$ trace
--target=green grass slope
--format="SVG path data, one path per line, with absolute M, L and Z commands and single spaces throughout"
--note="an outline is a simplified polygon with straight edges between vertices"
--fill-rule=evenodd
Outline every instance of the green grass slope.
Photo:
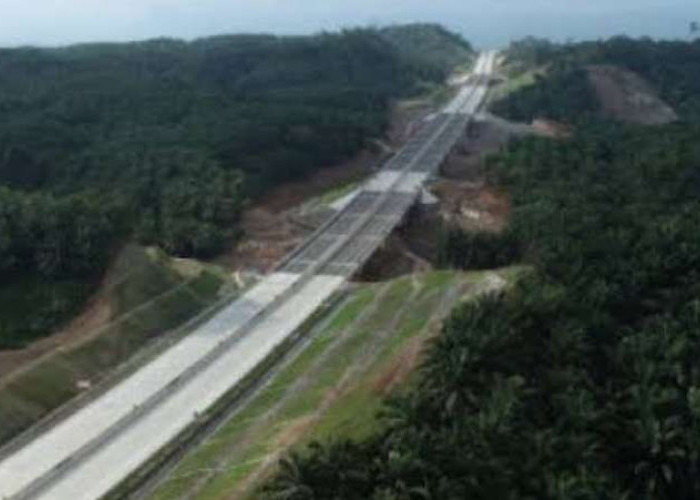
M 645 60 L 647 76 L 680 111 L 681 121 L 651 127 L 625 124 L 610 119 L 580 120 L 570 137 L 558 140 L 530 137 L 515 141 L 488 162 L 489 181 L 508 191 L 512 204 L 509 234 L 518 241 L 523 261 L 534 269 L 510 290 L 457 308 L 425 354 L 417 383 L 405 397 L 389 399 L 381 428 L 363 439 L 328 441 L 281 463 L 263 498 L 332 498 L 340 500 L 405 498 L 548 499 L 687 499 L 700 497 L 700 370 L 696 369 L 700 343 L 700 144 L 700 122 L 691 105 L 697 98 L 697 43 L 616 40 L 563 46 L 566 66 L 614 60 L 632 68 Z M 578 102 L 560 99 L 560 112 L 575 117 Z M 558 88 L 565 96 L 570 89 L 564 80 Z
M 442 318 L 453 305 L 482 293 L 496 273 L 433 272 L 370 285 L 361 285 L 312 327 L 309 343 L 295 358 L 286 364 L 254 398 L 203 444 L 184 458 L 167 479 L 151 496 L 152 500 L 188 498 L 194 500 L 255 497 L 258 484 L 269 472 L 273 464 L 291 447 L 300 451 L 309 443 L 318 439 L 363 438 L 376 430 L 375 414 L 381 409 L 383 396 L 407 383 L 418 360 L 420 348 L 432 334 Z
M 128 362 L 133 363 L 146 358 L 148 353 L 141 351 L 148 346 L 157 350 L 159 342 L 185 334 L 177 328 L 215 302 L 221 293 L 230 292 L 233 285 L 218 271 L 204 268 L 193 276 L 184 276 L 178 273 L 169 259 L 159 252 L 132 246 L 123 251 L 115 266 L 119 269 L 113 274 L 114 282 L 102 295 L 111 312 L 109 322 L 91 332 L 87 332 L 79 339 L 51 352 L 27 366 L 0 379 L 0 445 L 84 392 L 79 383 L 94 386 L 104 381 L 117 368 Z M 141 357 L 133 358 L 140 351 Z
M 475 56 L 475 52 L 470 43 L 457 34 L 450 31 L 439 25 L 431 24 L 411 24 L 387 27 L 380 30 L 380 35 L 388 41 L 402 54 L 409 60 L 418 61 L 422 64 L 433 67 L 439 71 L 449 70 L 459 66 L 466 66 Z
M 172 255 L 209 257 L 223 250 L 240 234 L 239 217 L 247 201 L 278 184 L 303 177 L 316 169 L 343 161 L 362 149 L 370 139 L 382 136 L 388 124 L 390 105 L 394 100 L 442 83 L 452 66 L 471 55 L 467 43 L 439 27 L 411 26 L 383 30 L 361 29 L 307 36 L 230 35 L 186 41 L 163 39 L 121 44 L 88 44 L 49 49 L 28 47 L 0 50 L 0 212 L 0 348 L 17 348 L 48 334 L 75 315 L 100 280 L 115 248 L 128 239 L 159 247 Z

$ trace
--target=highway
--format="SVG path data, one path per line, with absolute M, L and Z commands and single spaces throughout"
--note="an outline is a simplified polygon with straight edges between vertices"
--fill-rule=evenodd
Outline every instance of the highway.
M 359 189 L 357 195 L 280 264 L 273 273 L 182 340 L 113 388 L 0 462 L 0 500 L 96 500 L 108 493 L 178 435 L 232 388 L 238 384 L 292 334 L 357 272 L 402 220 L 419 195 L 424 185 L 435 173 L 461 136 L 486 96 L 488 75 L 494 71 L 496 53 L 485 53 L 479 57 L 472 77 L 446 107 L 416 133 L 405 146 Z

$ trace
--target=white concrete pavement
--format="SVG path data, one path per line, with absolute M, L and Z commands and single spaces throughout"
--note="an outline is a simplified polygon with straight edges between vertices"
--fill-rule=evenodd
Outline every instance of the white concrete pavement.
M 0 499 L 95 500 L 107 493 L 175 437 L 247 375 L 343 285 L 345 278 L 341 276 L 318 275 L 309 277 L 293 273 L 274 273 L 180 342 L 122 382 L 0 463 Z M 410 164 L 405 173 L 383 171 L 367 183 L 379 191 L 418 192 L 429 175 L 422 172 L 411 172 Z M 444 110 L 448 113 L 473 114 L 487 92 L 483 85 L 470 85 L 468 92 L 462 93 Z M 481 72 L 491 71 L 496 55 L 486 54 L 480 57 L 476 69 Z
M 259 314 L 298 280 L 299 274 L 272 274 L 199 328 L 160 356 L 109 391 L 23 448 L 0 464 L 0 498 L 18 493 L 39 477 L 50 472 L 69 459 L 81 449 L 107 432 L 148 400 L 177 380 L 188 367 L 192 367 L 201 359 L 238 333 L 241 328 Z
M 138 425 L 130 426 L 98 451 L 74 472 L 63 476 L 35 498 L 50 500 L 94 500 L 104 495 L 180 433 L 255 368 L 278 346 L 282 343 L 335 292 L 346 282 L 342 277 L 330 276 L 316 276 L 256 327 L 254 334 L 243 337 L 236 346 L 214 362 L 177 392 L 139 420 Z
M 485 85 L 470 85 L 466 79 L 466 84 L 452 101 L 445 106 L 442 113 L 454 114 L 458 113 L 469 115 L 475 114 L 486 96 L 488 89 Z M 389 189 L 396 180 L 399 173 L 395 171 L 380 171 L 371 178 L 364 187 L 365 190 L 383 191 Z M 483 76 L 491 75 L 495 69 L 497 52 L 488 52 L 481 55 L 478 59 L 472 75 Z M 421 185 L 427 180 L 428 176 L 420 173 L 412 173 L 413 178 L 405 180 L 399 189 L 406 192 L 414 190 L 417 186 Z M 357 188 L 329 205 L 335 210 L 340 211 L 346 208 L 361 191 L 361 188 Z M 431 115 L 432 119 L 438 115 Z

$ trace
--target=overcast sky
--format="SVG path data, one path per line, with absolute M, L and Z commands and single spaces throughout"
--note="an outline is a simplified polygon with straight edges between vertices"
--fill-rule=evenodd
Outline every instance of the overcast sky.
M 700 18 L 700 0 L 0 0 L 0 45 L 8 46 L 24 44 L 53 45 L 89 41 L 123 41 L 163 36 L 189 38 L 225 33 L 246 32 L 305 33 L 351 26 L 374 24 L 379 25 L 417 21 L 439 22 L 462 33 L 480 47 L 492 47 L 506 44 L 510 39 L 532 34 L 560 39 L 573 38 L 577 40 L 604 37 L 624 33 L 634 36 L 647 35 L 654 37 L 681 37 L 687 35 L 689 22 Z

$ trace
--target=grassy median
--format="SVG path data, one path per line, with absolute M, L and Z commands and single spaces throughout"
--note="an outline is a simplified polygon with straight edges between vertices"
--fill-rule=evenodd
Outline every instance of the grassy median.
M 349 437 L 360 438 L 368 434 L 376 424 L 375 416 L 385 395 L 409 382 L 413 368 L 417 365 L 424 342 L 436 332 L 442 318 L 456 303 L 482 292 L 500 273 L 431 272 L 423 275 L 409 276 L 383 283 L 362 285 L 317 323 L 304 350 L 279 370 L 266 386 L 219 430 L 180 462 L 171 475 L 151 496 L 151 500 L 195 499 L 255 498 L 255 489 L 281 456 L 291 448 L 300 449 L 312 441 Z

